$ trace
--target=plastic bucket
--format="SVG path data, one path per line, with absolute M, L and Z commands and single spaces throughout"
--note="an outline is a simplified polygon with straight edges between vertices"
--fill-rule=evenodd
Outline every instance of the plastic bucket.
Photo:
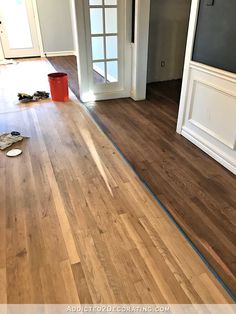
M 48 78 L 50 87 L 51 96 L 53 101 L 60 102 L 64 102 L 68 101 L 69 97 L 68 96 L 69 92 L 68 91 L 68 75 L 65 73 L 50 73 L 52 74 L 48 74 Z

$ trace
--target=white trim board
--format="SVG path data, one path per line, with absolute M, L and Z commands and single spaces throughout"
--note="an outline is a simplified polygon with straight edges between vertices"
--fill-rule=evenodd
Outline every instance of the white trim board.
M 2 48 L 1 39 L 0 37 L 0 60 L 4 60 L 4 53 Z
M 38 41 L 40 52 L 41 57 L 44 57 L 44 50 L 42 38 L 41 31 L 40 22 L 39 17 L 37 4 L 36 0 L 32 0 L 32 4 L 34 13 L 36 28 L 37 33 Z
M 188 32 L 186 49 L 184 66 L 183 77 L 181 94 L 180 101 L 178 116 L 176 132 L 180 134 L 181 134 L 182 127 L 184 122 L 185 109 L 186 105 L 186 100 L 189 87 L 189 81 L 190 63 L 192 59 L 193 48 L 194 46 L 195 35 L 197 24 L 199 10 L 200 0 L 192 0 L 190 15 L 189 26 Z
M 215 147 L 208 142 L 209 141 L 204 141 L 204 139 L 199 137 L 199 136 L 184 126 L 180 134 L 183 136 L 199 148 L 218 162 L 223 166 L 236 175 L 236 167 L 233 163 L 228 160 L 226 156 Z
M 74 51 L 57 51 L 55 52 L 45 52 L 43 53 L 45 57 L 49 57 L 62 56 L 69 56 L 73 55 L 76 56 L 76 52 Z
M 149 32 L 150 10 L 150 0 L 136 0 L 135 11 L 135 43 L 132 44 L 132 82 L 131 97 L 136 101 L 146 99 L 147 70 L 148 64 L 148 48 Z

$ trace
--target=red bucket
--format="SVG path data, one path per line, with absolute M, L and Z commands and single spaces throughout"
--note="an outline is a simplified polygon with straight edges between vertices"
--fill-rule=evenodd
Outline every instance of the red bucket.
M 50 86 L 51 96 L 53 101 L 58 102 L 64 102 L 68 101 L 69 97 L 68 96 L 69 92 L 68 91 L 68 75 L 65 73 L 50 73 L 52 74 L 48 74 L 48 78 Z

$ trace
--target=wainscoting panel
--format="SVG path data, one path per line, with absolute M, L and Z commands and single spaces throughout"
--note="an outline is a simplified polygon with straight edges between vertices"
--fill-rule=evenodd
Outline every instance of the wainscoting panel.
M 236 174 L 236 75 L 227 73 L 225 76 L 223 71 L 219 70 L 192 62 L 190 66 L 189 77 L 189 86 L 186 101 L 186 108 L 183 127 L 182 128 L 182 134 L 226 167 L 231 171 Z

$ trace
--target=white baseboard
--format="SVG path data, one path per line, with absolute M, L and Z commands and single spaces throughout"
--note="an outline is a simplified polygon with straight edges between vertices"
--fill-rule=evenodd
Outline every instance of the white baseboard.
M 67 56 L 76 55 L 76 52 L 74 51 L 59 51 L 55 52 L 44 52 L 44 54 L 46 57 L 50 57 L 63 56 Z
M 217 147 L 216 147 L 207 142 L 205 139 L 199 138 L 199 136 L 185 127 L 183 127 L 181 134 L 190 141 L 210 156 L 230 171 L 234 174 L 236 175 L 236 167 L 228 158 L 226 159 L 224 155 L 219 151 L 218 152 Z

